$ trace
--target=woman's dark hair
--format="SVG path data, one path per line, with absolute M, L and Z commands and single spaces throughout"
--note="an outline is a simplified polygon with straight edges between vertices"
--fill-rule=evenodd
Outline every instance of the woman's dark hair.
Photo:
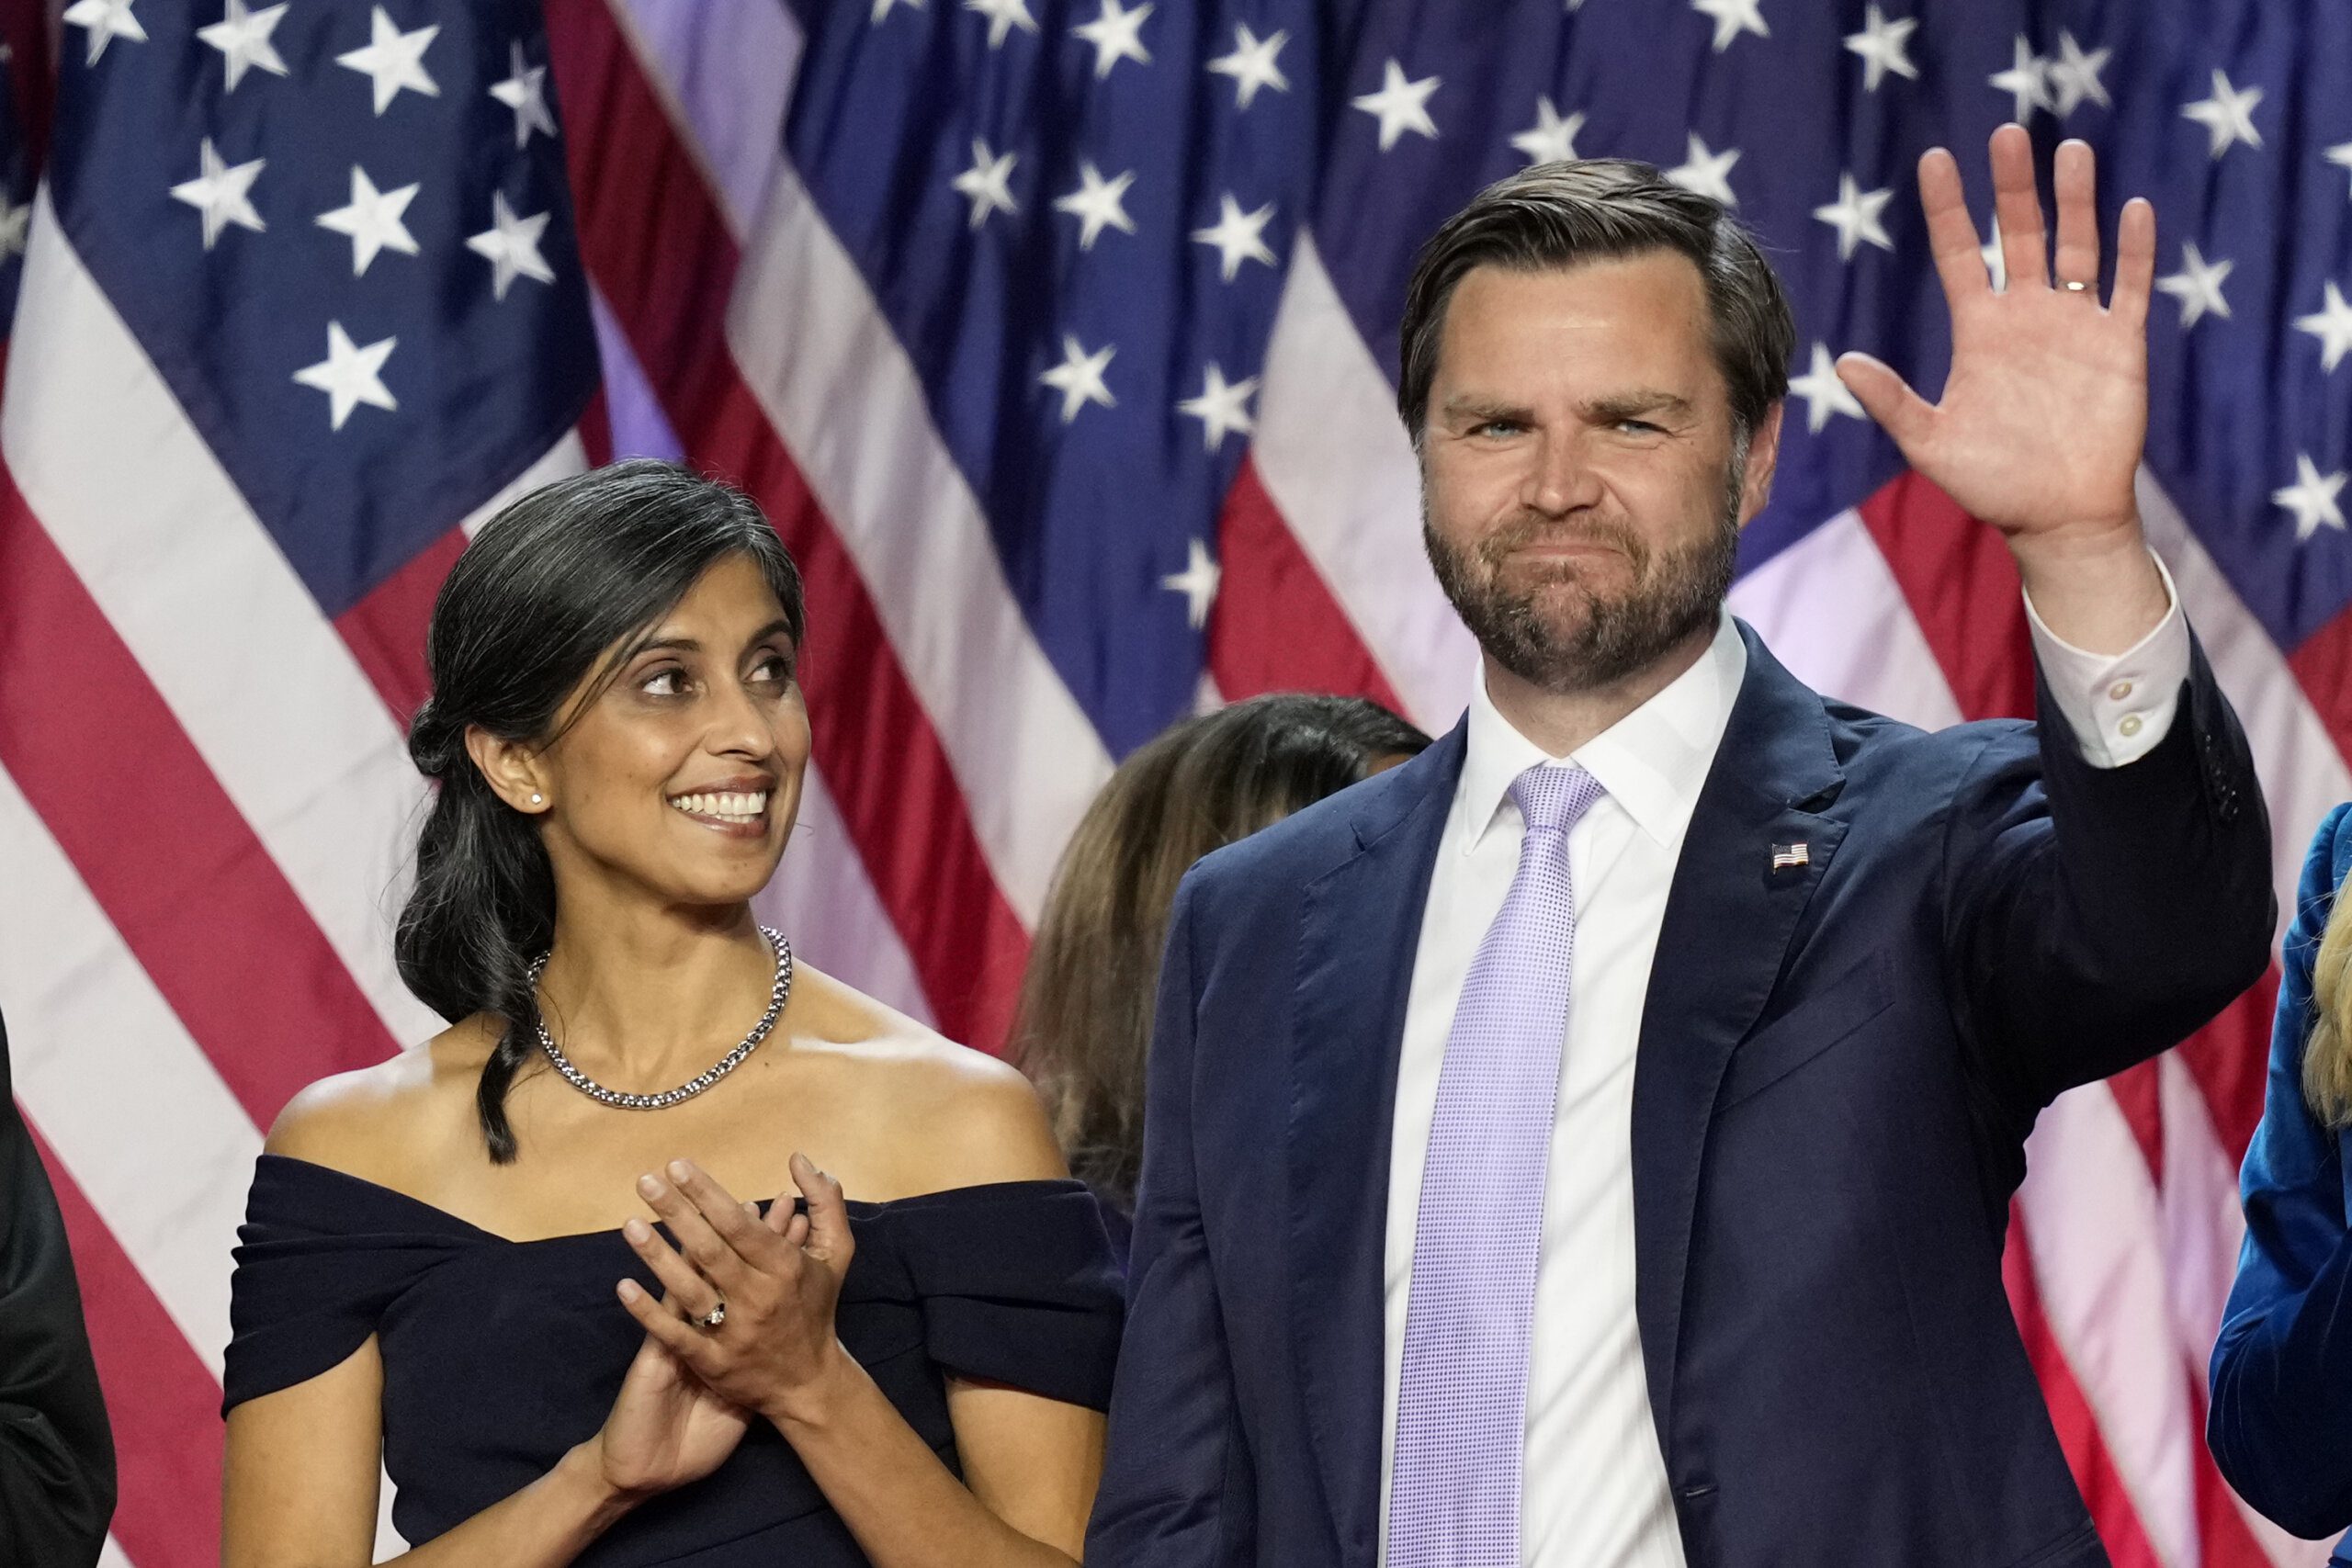
M 503 1021 L 503 1032 L 478 1080 L 477 1111 L 492 1161 L 509 1164 L 517 1151 L 503 1103 L 515 1073 L 533 1050 L 539 1014 L 528 966 L 553 941 L 555 883 L 536 821 L 502 802 L 469 757 L 464 738 L 475 726 L 503 740 L 543 745 L 558 738 L 568 701 L 589 682 L 609 682 L 631 650 L 716 562 L 739 555 L 754 560 L 777 598 L 797 645 L 806 624 L 799 570 L 759 507 L 742 492 L 666 462 L 633 459 L 558 481 L 524 495 L 489 521 L 460 556 L 436 598 L 425 649 L 433 694 L 411 723 L 409 754 L 439 790 L 418 838 L 414 887 L 400 915 L 394 944 L 398 967 L 409 989 L 451 1022 L 485 1013 Z
M 1128 757 L 1091 803 L 1064 852 L 1037 930 L 1014 1023 L 1011 1055 L 1044 1094 L 1072 1171 L 1122 1207 L 1131 1207 L 1140 1163 L 1144 1069 L 1161 952 L 1176 886 L 1195 860 L 1369 776 L 1382 761 L 1419 753 L 1430 739 L 1407 721 L 1367 699 L 1277 693 L 1181 721 Z

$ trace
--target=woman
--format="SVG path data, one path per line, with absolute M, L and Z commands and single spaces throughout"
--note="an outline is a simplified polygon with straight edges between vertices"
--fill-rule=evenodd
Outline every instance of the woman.
M 1067 1176 L 1036 1097 L 1012 1069 L 955 1045 L 802 964 L 750 913 L 791 834 L 811 739 L 795 669 L 805 632 L 799 576 L 763 515 L 741 494 L 665 465 L 635 461 L 548 486 L 492 519 L 461 558 L 436 603 L 427 650 L 435 694 L 413 727 L 411 754 L 439 785 L 396 940 L 402 977 L 453 1026 L 390 1063 L 313 1085 L 285 1111 L 261 1156 L 233 1286 L 223 1559 L 230 1568 L 332 1568 L 371 1562 L 380 1450 L 411 1565 L 695 1564 L 695 1568 L 1066 1564 L 1077 1559 L 1098 1468 L 1118 1317 L 1115 1278 L 1092 1199 Z M 736 1195 L 783 1191 L 764 1213 Z
M 1055 1130 L 1074 1172 L 1096 1190 L 1122 1243 L 1139 1171 L 1144 1071 L 1161 949 L 1176 886 L 1194 861 L 1426 749 L 1429 736 L 1368 699 L 1279 693 L 1238 703 L 1212 714 L 1182 720 L 1129 756 L 1097 795 L 1066 848 L 1037 930 L 1013 1030 L 1012 1055 L 1054 1107 Z
M 2340 897 L 2352 860 L 2352 806 L 2342 806 L 2323 823 L 2305 861 L 2291 923 L 2286 937 L 2264 1112 L 2241 1173 L 2247 1234 L 2212 1361 L 2209 1440 L 2223 1474 L 2250 1504 L 2296 1535 L 2316 1538 L 2352 1529 L 2352 900 Z M 2339 1545 L 2332 1562 L 2352 1563 L 2349 1542 Z

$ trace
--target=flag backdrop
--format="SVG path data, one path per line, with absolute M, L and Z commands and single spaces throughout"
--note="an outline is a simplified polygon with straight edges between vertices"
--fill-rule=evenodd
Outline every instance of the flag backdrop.
M 2334 0 L 13 0 L 19 122 L 0 164 L 0 288 L 21 287 L 0 411 L 0 967 L 21 1100 L 61 1189 L 123 1462 L 111 1562 L 171 1568 L 213 1561 L 228 1255 L 262 1132 L 303 1082 L 382 1057 L 436 1026 L 396 980 L 388 937 L 422 791 L 402 750 L 432 592 L 471 527 L 520 489 L 616 452 L 679 456 L 757 496 L 808 574 L 815 761 L 800 831 L 763 908 L 816 962 L 978 1046 L 995 1046 L 1063 836 L 1119 756 L 1195 705 L 1283 687 L 1367 693 L 1440 729 L 1461 711 L 1476 656 L 1419 557 L 1415 466 L 1392 411 L 1400 294 L 1417 240 L 1482 183 L 1541 157 L 1624 153 L 1737 205 L 1788 279 L 1801 332 L 1776 501 L 1747 534 L 1735 602 L 1790 665 L 1822 689 L 1925 725 L 2028 711 L 2032 683 L 2015 575 L 1998 542 L 1913 478 L 1827 368 L 1837 350 L 1871 349 L 1933 390 L 1949 352 L 1911 172 L 1926 145 L 1957 146 L 1989 231 L 1982 141 L 2005 118 L 2099 148 L 2104 207 L 2151 195 L 2162 232 L 2145 517 L 2262 760 L 2282 891 L 2321 811 L 2352 793 L 2352 550 L 2341 494 L 2352 445 L 2352 29 Z M 2179 1052 L 2054 1105 L 2035 1133 L 2008 1257 L 2008 1287 L 2076 1476 L 2119 1565 L 2318 1563 L 2233 1499 L 2202 1450 L 2202 1371 L 2240 1237 L 2233 1170 L 2258 1113 L 2272 978 Z

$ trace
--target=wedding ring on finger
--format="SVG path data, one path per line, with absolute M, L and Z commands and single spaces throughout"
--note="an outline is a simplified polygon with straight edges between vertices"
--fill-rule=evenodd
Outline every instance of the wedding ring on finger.
M 728 1312 L 727 1302 L 721 1297 L 708 1312 L 695 1317 L 691 1321 L 700 1329 L 707 1333 L 718 1330 L 726 1321 Z
M 2089 282 L 2069 279 L 2061 279 L 2059 287 L 2068 294 L 2085 294 L 2089 292 L 2093 287 Z

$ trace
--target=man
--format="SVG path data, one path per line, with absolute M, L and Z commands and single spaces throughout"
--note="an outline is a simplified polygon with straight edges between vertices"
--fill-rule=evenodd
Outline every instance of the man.
M 48 1179 L 12 1099 L 5 1022 L 0 1024 L 0 1563 L 54 1568 L 94 1563 L 100 1554 L 115 1503 L 115 1464 L 109 1427 L 92 1359 L 66 1238 Z
M 1484 655 L 1465 721 L 1422 757 L 1203 862 L 1179 895 L 1161 981 L 1125 1347 L 1088 1561 L 1117 1567 L 1575 1568 L 2105 1564 L 2010 1319 L 1999 1273 L 2006 1209 L 2040 1107 L 2177 1042 L 2261 974 L 2272 921 L 2266 820 L 2245 745 L 2141 535 L 2132 486 L 2143 441 L 2154 217 L 2143 201 L 2124 209 L 2112 303 L 2101 306 L 2090 149 L 2059 149 L 2054 287 L 2027 134 L 2007 126 L 1991 144 L 2007 290 L 1991 290 L 1951 156 L 1929 153 L 1919 181 L 1956 345 L 1942 403 L 1931 407 L 1878 362 L 1849 355 L 1839 374 L 1919 471 L 2004 536 L 2021 569 L 2041 672 L 2041 725 L 1977 724 L 1930 736 L 1816 696 L 1723 611 L 1737 530 L 1768 498 L 1794 331 L 1770 266 L 1723 209 L 1634 164 L 1535 167 L 1487 191 L 1425 247 L 1407 300 L 1399 402 L 1420 457 L 1430 556 Z

